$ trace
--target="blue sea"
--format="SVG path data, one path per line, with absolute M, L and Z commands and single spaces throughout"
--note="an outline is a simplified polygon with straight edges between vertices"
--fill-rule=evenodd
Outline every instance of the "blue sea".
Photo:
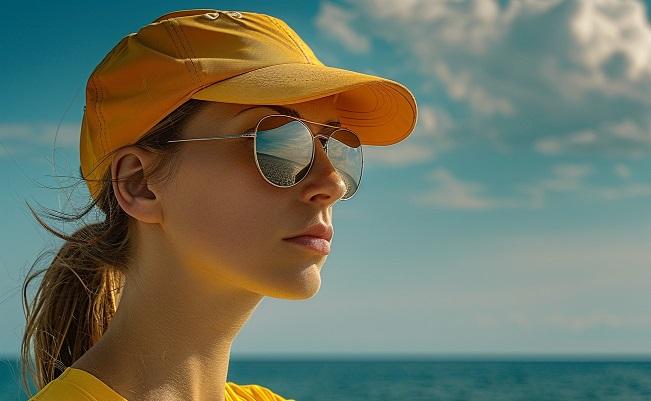
M 601 360 L 592 358 L 577 360 L 538 360 L 530 358 L 519 360 L 500 360 L 463 358 L 459 359 L 422 359 L 410 360 L 370 358 L 356 360 L 348 358 L 296 359 L 238 359 L 234 357 L 230 360 L 228 380 L 241 384 L 261 384 L 286 398 L 302 401 L 501 401 L 651 401 L 651 360 Z M 19 366 L 16 360 L 2 360 L 0 367 L 0 401 L 28 400 L 19 383 Z

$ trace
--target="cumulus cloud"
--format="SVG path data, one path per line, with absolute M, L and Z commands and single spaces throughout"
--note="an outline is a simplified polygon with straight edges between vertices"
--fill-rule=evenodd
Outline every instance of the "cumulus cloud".
M 498 114 L 507 115 L 514 115 L 514 106 L 508 99 L 502 98 L 498 98 L 488 92 L 481 84 L 475 80 L 473 76 L 466 71 L 453 72 L 445 63 L 440 62 L 433 65 L 437 75 L 447 89 L 449 94 L 453 99 L 465 101 L 477 112 L 484 115 Z
M 371 47 L 369 39 L 361 33 L 356 31 L 352 23 L 356 17 L 348 11 L 329 2 L 322 2 L 317 16 L 315 22 L 320 31 L 337 41 L 352 53 L 367 53 Z
M 341 19 L 352 31 L 383 39 L 413 58 L 420 77 L 433 99 L 435 107 L 448 110 L 459 107 L 467 109 L 466 117 L 455 122 L 454 138 L 464 136 L 489 143 L 510 146 L 529 144 L 540 153 L 551 156 L 588 150 L 598 155 L 622 155 L 638 157 L 651 151 L 650 126 L 646 117 L 651 113 L 651 30 L 644 3 L 639 0 L 512 0 L 504 5 L 495 0 L 451 1 L 412 0 L 400 2 L 385 0 L 350 0 L 340 7 L 326 2 L 319 14 L 332 13 L 332 7 L 346 10 L 346 18 Z M 331 31 L 324 25 L 320 25 L 323 32 Z
M 570 24 L 570 30 L 577 44 L 578 56 L 581 63 L 598 79 L 624 79 L 633 82 L 651 77 L 651 55 L 648 50 L 651 49 L 651 32 L 646 16 L 644 4 L 638 1 L 606 0 L 579 1 Z

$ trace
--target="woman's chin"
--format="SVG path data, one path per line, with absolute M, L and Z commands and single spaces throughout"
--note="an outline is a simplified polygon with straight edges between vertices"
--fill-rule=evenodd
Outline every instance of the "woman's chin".
M 276 283 L 275 288 L 266 295 L 278 298 L 292 300 L 301 300 L 311 298 L 317 294 L 321 286 L 320 265 L 312 265 L 307 268 L 301 270 L 293 275 L 284 275 L 282 281 Z

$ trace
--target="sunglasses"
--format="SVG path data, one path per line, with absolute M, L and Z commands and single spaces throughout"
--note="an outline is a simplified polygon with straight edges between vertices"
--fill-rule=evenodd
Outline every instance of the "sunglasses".
M 166 141 L 169 142 L 178 142 L 238 138 L 253 138 L 255 160 L 259 171 L 266 181 L 277 187 L 286 188 L 291 187 L 301 182 L 311 169 L 314 161 L 315 149 L 315 140 L 319 139 L 331 163 L 346 185 L 346 192 L 340 200 L 348 200 L 356 193 L 362 177 L 363 165 L 362 145 L 357 134 L 345 128 L 314 122 L 291 116 L 279 114 L 263 116 L 255 126 L 254 130 L 240 134 L 206 138 L 191 138 Z M 306 122 L 334 129 L 327 135 L 319 134 L 313 135 Z

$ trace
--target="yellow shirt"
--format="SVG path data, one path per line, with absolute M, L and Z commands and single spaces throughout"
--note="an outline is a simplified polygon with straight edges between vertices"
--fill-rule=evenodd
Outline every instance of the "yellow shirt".
M 31 398 L 27 401 L 128 401 L 106 384 L 90 373 L 80 369 L 68 367 L 60 376 L 50 382 Z M 240 385 L 233 382 L 226 382 L 225 391 L 225 401 L 296 401 L 292 399 L 286 399 L 274 393 L 269 388 L 254 384 Z

